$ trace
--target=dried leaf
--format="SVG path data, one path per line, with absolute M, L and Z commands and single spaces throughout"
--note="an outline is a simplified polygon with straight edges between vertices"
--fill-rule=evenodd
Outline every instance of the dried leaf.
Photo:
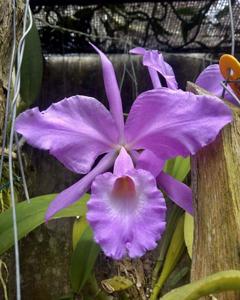
M 129 288 L 133 285 L 133 282 L 127 278 L 122 276 L 117 276 L 104 280 L 101 282 L 102 286 L 107 293 L 109 293 L 120 292 Z

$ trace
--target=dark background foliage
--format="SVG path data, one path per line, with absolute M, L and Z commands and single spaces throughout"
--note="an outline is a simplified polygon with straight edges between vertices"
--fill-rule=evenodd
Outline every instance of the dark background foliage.
M 228 4 L 228 0 L 188 1 L 157 1 L 153 2 L 135 1 L 78 1 L 74 0 L 62 1 L 56 0 L 52 1 L 40 0 L 32 0 L 31 4 L 40 34 L 44 53 L 57 53 L 61 54 L 70 53 L 86 53 L 93 52 L 87 41 L 90 41 L 94 43 L 104 51 L 110 53 L 124 53 L 128 47 L 140 46 L 170 52 L 206 52 L 211 53 L 229 51 L 231 45 L 230 22 Z M 240 33 L 239 29 L 240 25 L 239 17 L 240 11 L 240 3 L 236 0 L 232 0 L 233 16 L 235 21 L 236 35 L 236 45 L 238 48 L 240 41 Z

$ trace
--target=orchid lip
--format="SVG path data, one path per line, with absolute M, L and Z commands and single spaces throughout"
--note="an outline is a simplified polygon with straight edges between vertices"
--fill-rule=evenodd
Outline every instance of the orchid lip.
M 126 162 L 129 156 L 123 148 L 116 162 L 117 166 L 114 173 L 107 172 L 96 177 L 92 185 L 92 193 L 87 205 L 88 205 L 87 219 L 94 232 L 94 239 L 101 247 L 106 255 L 115 259 L 122 259 L 127 256 L 132 258 L 142 256 L 147 250 L 151 250 L 157 246 L 157 242 L 161 237 L 166 225 L 165 219 L 166 205 L 162 194 L 157 188 L 155 179 L 152 174 L 144 170 L 137 170 L 134 168 L 127 170 L 126 166 Z

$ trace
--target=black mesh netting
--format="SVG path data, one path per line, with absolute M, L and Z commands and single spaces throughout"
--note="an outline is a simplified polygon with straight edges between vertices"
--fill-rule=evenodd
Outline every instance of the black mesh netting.
M 95 0 L 95 4 L 83 4 L 80 0 L 78 6 L 76 1 L 50 1 L 32 0 L 32 7 L 41 38 L 44 53 L 60 53 L 93 52 L 88 43 L 90 40 L 106 52 L 113 53 L 121 53 L 134 46 L 140 46 L 159 49 L 164 51 L 201 52 L 218 52 L 229 51 L 231 44 L 230 17 L 229 18 L 228 0 L 206 1 L 180 1 L 140 2 L 125 3 L 118 1 L 114 4 L 102 4 Z M 236 49 L 238 49 L 240 42 L 240 0 L 232 1 L 235 26 Z M 45 3 L 51 3 L 51 5 Z

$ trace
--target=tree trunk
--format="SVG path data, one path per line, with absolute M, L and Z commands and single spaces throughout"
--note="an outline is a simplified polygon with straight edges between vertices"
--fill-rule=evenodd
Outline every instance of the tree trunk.
M 224 128 L 215 141 L 208 146 L 199 151 L 197 155 L 192 158 L 192 181 L 193 195 L 195 210 L 195 224 L 191 278 L 193 281 L 214 273 L 220 271 L 240 268 L 240 178 L 239 174 L 240 166 L 240 109 L 230 104 L 233 114 L 234 119 L 232 123 Z M 223 300 L 235 300 L 240 299 L 240 295 L 233 292 L 218 294 L 216 299 Z M 206 93 L 195 85 L 188 83 L 188 89 L 196 94 L 201 94 Z
M 11 0 L 0 0 L 0 148 L 2 141 L 2 132 L 4 120 L 5 111 L 6 99 L 8 84 L 8 79 L 12 52 L 13 40 L 13 8 Z M 16 17 L 16 44 L 18 42 L 22 32 L 23 6 L 23 0 L 17 0 Z M 8 268 L 8 272 L 13 275 L 15 266 L 13 266 L 14 259 L 11 252 L 2 256 L 1 259 L 7 262 Z M 2 285 L 0 282 L 0 299 L 5 299 L 3 292 Z M 5 280 L 5 272 L 1 274 L 3 276 L 3 280 Z M 15 277 L 12 283 L 15 284 Z M 14 267 L 10 270 L 10 266 Z
M 13 28 L 12 24 L 13 18 L 13 10 L 12 1 L 0 0 L 0 132 L 2 132 L 4 117 L 6 97 L 8 80 L 10 64 L 11 56 L 12 52 L 13 36 Z M 16 16 L 16 30 L 17 42 L 21 34 L 22 25 L 23 9 L 23 0 L 19 0 L 15 2 L 17 2 Z

